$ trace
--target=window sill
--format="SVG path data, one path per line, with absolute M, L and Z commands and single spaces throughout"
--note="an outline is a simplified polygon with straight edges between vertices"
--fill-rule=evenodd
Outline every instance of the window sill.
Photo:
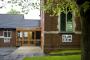
M 59 32 L 59 34 L 74 34 L 74 32 Z

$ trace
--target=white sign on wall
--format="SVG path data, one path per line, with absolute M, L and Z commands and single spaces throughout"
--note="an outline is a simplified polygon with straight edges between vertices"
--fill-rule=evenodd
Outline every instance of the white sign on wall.
M 68 34 L 63 34 L 62 37 L 62 42 L 72 42 L 72 35 Z

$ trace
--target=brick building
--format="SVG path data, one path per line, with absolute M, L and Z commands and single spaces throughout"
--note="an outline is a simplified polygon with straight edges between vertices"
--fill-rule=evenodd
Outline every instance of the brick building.
M 80 48 L 81 31 L 81 28 L 80 17 L 77 16 L 73 13 L 68 13 L 66 14 L 62 13 L 58 16 L 48 16 L 50 15 L 46 13 L 46 14 L 43 15 L 40 20 L 36 20 L 24 19 L 24 16 L 22 15 L 14 15 L 4 14 L 0 14 L 0 47 L 9 47 L 24 46 L 39 46 L 43 48 L 45 50 L 43 51 L 48 51 L 60 49 L 73 49 L 73 48 L 75 49 Z
M 68 12 L 64 13 L 62 13 L 58 16 L 51 16 L 47 13 L 44 14 L 44 45 L 45 51 L 48 51 L 60 49 L 73 49 L 74 48 L 75 49 L 80 48 L 81 33 L 81 28 L 80 17 L 76 16 L 75 13 L 70 12 L 66 13 Z
M 4 14 L 0 14 L 0 47 L 9 47 L 24 46 L 41 46 L 41 36 L 42 32 L 41 34 L 40 20 L 39 20 L 35 19 L 37 20 L 29 19 L 24 19 L 24 16 L 22 15 L 16 15 Z

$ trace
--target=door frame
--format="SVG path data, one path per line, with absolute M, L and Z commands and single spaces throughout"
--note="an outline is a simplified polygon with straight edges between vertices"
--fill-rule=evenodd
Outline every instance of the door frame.
M 36 29 L 31 29 L 27 28 L 29 29 L 21 28 L 16 28 L 16 46 L 18 46 L 18 36 L 17 35 L 18 31 L 23 32 L 28 32 L 28 42 L 27 46 L 30 46 L 30 41 L 29 43 L 30 39 L 29 41 L 30 37 L 29 31 L 30 32 L 34 32 L 34 46 L 36 46 L 36 31 L 40 31 L 41 33 L 42 36 L 42 33 L 40 28 Z M 22 38 L 20 42 L 21 42 L 21 46 L 23 46 L 24 42 L 24 37 L 22 35 Z M 42 44 L 43 46 L 42 41 L 42 37 L 41 35 L 40 41 L 40 45 L 41 49 L 43 47 Z

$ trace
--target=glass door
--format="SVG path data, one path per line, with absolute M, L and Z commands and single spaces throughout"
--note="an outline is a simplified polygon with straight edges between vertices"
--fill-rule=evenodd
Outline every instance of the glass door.
M 41 31 L 18 31 L 17 34 L 16 42 L 17 44 L 15 45 L 20 46 L 40 46 L 41 44 Z
M 23 32 L 23 44 L 21 45 L 26 46 L 27 46 L 28 42 L 28 32 Z
M 30 46 L 35 46 L 34 42 L 35 43 L 34 41 L 35 39 L 34 40 L 35 35 L 34 37 L 34 32 L 29 32 L 29 37 L 28 35 L 29 39 L 29 42 Z
M 22 44 L 22 35 L 23 33 L 19 31 L 17 32 L 17 36 L 16 40 L 17 46 L 21 46 Z
M 36 37 L 36 46 L 41 46 L 41 31 L 36 31 L 36 35 L 35 33 Z

